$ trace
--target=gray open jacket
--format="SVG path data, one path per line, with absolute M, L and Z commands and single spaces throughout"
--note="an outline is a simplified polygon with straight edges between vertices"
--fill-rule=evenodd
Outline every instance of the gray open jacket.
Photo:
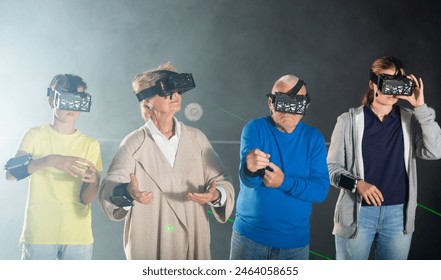
M 435 112 L 425 104 L 412 110 L 400 107 L 404 144 L 404 160 L 409 182 L 409 192 L 405 215 L 406 219 L 404 233 L 412 233 L 415 228 L 415 215 L 417 203 L 417 180 L 416 157 L 423 159 L 441 159 L 441 128 L 435 120 Z M 341 174 L 350 174 L 364 179 L 362 147 L 362 141 L 364 129 L 364 119 L 363 106 L 352 108 L 338 117 L 331 139 L 327 159 L 331 185 L 338 188 L 339 179 Z M 358 192 L 353 193 L 341 188 L 335 209 L 333 234 L 345 238 L 356 238 L 358 227 L 358 217 L 361 206 L 362 198 Z

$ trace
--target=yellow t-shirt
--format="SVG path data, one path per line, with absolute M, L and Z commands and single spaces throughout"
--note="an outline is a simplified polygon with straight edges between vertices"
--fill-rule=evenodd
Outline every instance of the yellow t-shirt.
M 24 224 L 20 242 L 34 244 L 68 244 L 85 245 L 94 243 L 91 224 L 91 206 L 82 204 L 80 200 L 80 193 L 83 182 L 79 178 L 75 178 L 56 168 L 50 167 L 31 174 Z M 23 138 L 19 150 L 31 153 L 34 159 L 40 158 L 49 154 L 58 154 L 68 156 L 82 157 L 92 162 L 101 173 L 102 169 L 102 162 L 99 142 L 78 131 L 71 135 L 59 134 L 49 124 L 29 129 Z

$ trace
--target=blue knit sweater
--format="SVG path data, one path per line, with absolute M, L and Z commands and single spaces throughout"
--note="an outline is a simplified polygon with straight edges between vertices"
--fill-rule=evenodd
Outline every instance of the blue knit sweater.
M 236 209 L 236 219 L 232 228 L 242 235 L 256 242 L 278 248 L 295 248 L 309 245 L 310 227 L 310 218 L 313 202 L 322 202 L 326 198 L 330 184 L 326 159 L 326 146 L 322 134 L 315 128 L 300 122 L 292 133 L 285 133 L 278 130 L 269 116 L 252 120 L 243 128 L 241 140 L 240 168 L 239 172 L 240 182 L 240 189 Z M 284 180 L 280 188 L 269 188 L 264 185 L 261 176 L 251 177 L 246 170 L 246 156 L 251 150 L 256 148 L 271 155 L 270 160 L 284 172 Z

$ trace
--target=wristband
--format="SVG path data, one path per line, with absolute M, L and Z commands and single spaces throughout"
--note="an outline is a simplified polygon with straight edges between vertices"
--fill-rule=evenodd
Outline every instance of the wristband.
M 32 159 L 32 155 L 29 153 L 24 155 L 17 157 L 9 159 L 4 168 L 6 170 L 13 176 L 18 180 L 21 180 L 31 175 L 28 171 L 28 167 Z
M 128 183 L 124 183 L 119 185 L 115 187 L 113 191 L 113 195 L 110 197 L 110 201 L 115 205 L 119 207 L 124 207 L 133 206 L 133 199 L 129 192 L 127 190 Z
M 222 194 L 217 188 L 217 191 L 219 195 L 217 199 L 213 201 L 209 202 L 214 206 L 220 207 L 221 206 Z
M 350 191 L 353 193 L 355 193 L 357 184 L 361 179 L 356 177 L 353 177 L 350 175 L 341 174 L 340 177 L 338 185 L 341 187 Z

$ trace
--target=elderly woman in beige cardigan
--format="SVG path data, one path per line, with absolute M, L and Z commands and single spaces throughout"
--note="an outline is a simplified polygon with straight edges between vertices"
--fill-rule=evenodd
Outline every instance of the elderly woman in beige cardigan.
M 164 259 L 175 260 L 210 259 L 210 231 L 207 207 L 210 207 L 217 221 L 225 223 L 232 212 L 234 205 L 234 191 L 231 178 L 227 173 L 219 157 L 204 134 L 199 130 L 179 122 L 175 117 L 175 113 L 181 110 L 181 95 L 188 87 L 184 89 L 176 88 L 175 92 L 167 92 L 167 85 L 164 86 L 163 81 L 177 80 L 191 86 L 192 80 L 191 74 L 177 74 L 176 69 L 170 62 L 135 76 L 132 86 L 140 102 L 141 111 L 145 124 L 125 137 L 120 146 L 101 185 L 100 192 L 100 203 L 106 215 L 112 220 L 118 221 L 125 218 L 124 237 L 124 248 L 127 259 Z

